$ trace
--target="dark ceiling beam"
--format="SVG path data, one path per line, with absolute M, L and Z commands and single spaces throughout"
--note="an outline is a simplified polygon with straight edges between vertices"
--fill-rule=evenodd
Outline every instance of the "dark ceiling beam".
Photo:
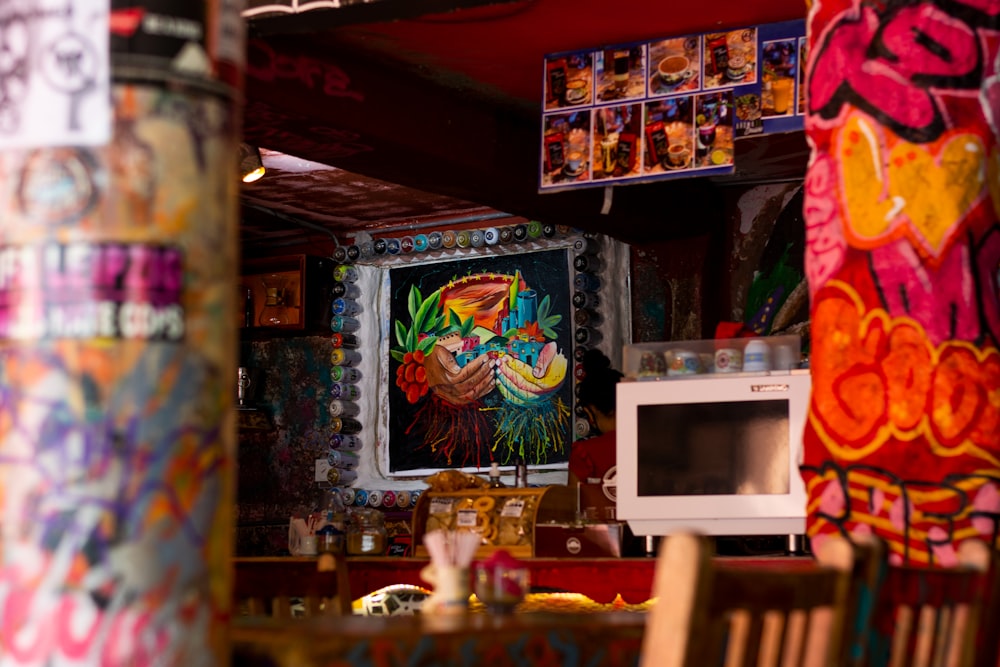
M 602 232 L 625 241 L 679 238 L 709 233 L 708 225 L 722 221 L 717 182 L 698 178 L 613 187 L 610 210 L 603 214 L 607 196 L 604 187 L 540 194 L 538 188 L 540 117 L 512 108 L 489 103 L 473 89 L 446 85 L 439 79 L 421 79 L 352 46 L 346 53 L 339 48 L 334 35 L 252 39 L 249 46 L 245 135 L 251 143 L 401 185 L 475 202 L 526 218 Z
M 352 25 L 410 19 L 428 15 L 449 13 L 474 8 L 520 2 L 525 0 L 340 0 L 340 6 L 335 8 L 321 6 L 304 0 L 300 4 L 305 7 L 293 10 L 293 0 L 248 0 L 244 11 L 250 36 L 269 36 L 321 32 Z M 275 7 L 274 13 L 260 14 L 256 13 L 267 7 Z

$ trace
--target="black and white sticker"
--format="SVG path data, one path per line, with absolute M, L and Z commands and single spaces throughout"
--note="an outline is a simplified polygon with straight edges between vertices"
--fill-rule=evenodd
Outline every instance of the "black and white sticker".
M 111 136 L 112 110 L 111 106 L 108 32 L 109 0 L 8 0 L 0 3 L 0 150 L 10 148 L 37 148 L 53 146 L 92 146 L 108 144 Z

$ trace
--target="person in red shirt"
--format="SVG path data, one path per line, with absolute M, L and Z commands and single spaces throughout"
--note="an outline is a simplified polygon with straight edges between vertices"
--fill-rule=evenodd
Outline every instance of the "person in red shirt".
M 587 414 L 593 437 L 578 441 L 571 446 L 568 485 L 574 487 L 579 483 L 599 483 L 613 479 L 616 459 L 615 413 L 616 409 L 616 385 L 623 377 L 622 373 L 612 368 L 609 358 L 597 349 L 587 350 L 582 360 L 584 376 L 579 384 L 577 403 Z

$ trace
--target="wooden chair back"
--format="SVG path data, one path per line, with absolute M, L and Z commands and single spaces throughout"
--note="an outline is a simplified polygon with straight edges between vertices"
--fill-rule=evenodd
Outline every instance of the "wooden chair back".
M 998 667 L 997 607 L 1000 603 L 1000 580 L 996 573 L 997 556 L 983 541 L 967 540 L 959 546 L 957 567 L 937 568 L 890 565 L 884 558 L 874 588 L 877 592 L 871 611 L 862 658 L 851 663 L 867 667 Z
M 858 556 L 854 547 L 846 540 L 829 540 L 823 565 L 809 561 L 782 569 L 756 564 L 721 564 L 713 561 L 711 543 L 704 537 L 691 534 L 676 534 L 665 539 L 655 568 L 653 597 L 657 598 L 648 615 L 640 667 L 758 666 L 832 665 L 841 663 L 849 592 Z
M 347 564 L 344 556 L 324 554 L 316 558 L 277 557 L 273 558 L 234 558 L 234 606 L 238 614 L 279 618 L 308 617 L 322 615 L 346 615 L 353 612 Z

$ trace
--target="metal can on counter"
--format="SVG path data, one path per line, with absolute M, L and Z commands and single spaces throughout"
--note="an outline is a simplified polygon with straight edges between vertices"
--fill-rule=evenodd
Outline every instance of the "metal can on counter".
M 362 444 L 360 439 L 354 435 L 335 433 L 329 437 L 330 449 L 337 449 L 351 451 L 356 451 L 360 449 Z
M 428 249 L 429 245 L 428 237 L 423 234 L 418 234 L 413 237 L 414 252 L 424 252 Z
M 336 434 L 354 435 L 358 433 L 362 430 L 362 425 L 359 421 L 349 417 L 333 417 L 331 420 L 331 431 Z
M 396 255 L 400 254 L 401 250 L 401 244 L 399 239 L 395 238 L 390 238 L 386 240 L 387 246 L 387 252 L 391 255 Z
M 360 407 L 358 403 L 350 401 L 346 401 L 334 399 L 330 401 L 328 408 L 329 412 L 332 417 L 357 417 L 360 413 Z
M 502 227 L 500 230 L 500 236 L 499 241 L 503 244 L 511 243 L 514 239 L 514 235 L 513 228 L 508 226 L 509 227 Z
M 416 491 L 411 492 L 410 496 L 411 506 L 416 506 L 418 500 L 421 495 L 422 491 L 418 490 L 414 490 Z
M 519 242 L 524 241 L 528 235 L 528 230 L 527 225 L 519 224 L 514 227 L 513 233 L 514 241 Z
M 367 505 L 368 497 L 368 493 L 365 489 L 361 489 L 356 491 L 356 493 L 354 501 L 354 505 L 358 507 L 363 507 Z
M 360 257 L 361 253 L 360 247 L 357 245 L 352 245 L 347 247 L 346 257 L 347 261 L 354 262 Z
M 368 492 L 368 501 L 367 503 L 369 507 L 378 508 L 381 504 L 382 496 L 382 492 L 378 490 L 372 490 Z
M 338 298 L 333 300 L 331 307 L 332 315 L 339 316 L 354 317 L 358 315 L 363 311 L 363 307 L 359 302 L 352 299 Z
M 391 490 L 383 491 L 382 504 L 383 508 L 391 508 L 395 506 L 396 502 L 396 496 L 395 492 Z
M 335 333 L 331 335 L 331 342 L 335 348 L 345 348 L 354 349 L 358 347 L 359 342 L 357 336 L 350 334 Z
M 359 464 L 359 457 L 355 454 L 349 452 L 345 452 L 337 449 L 333 449 L 328 452 L 328 462 L 330 466 L 343 469 L 355 470 Z
M 356 368 L 341 365 L 337 365 L 331 368 L 331 381 L 339 383 L 358 383 L 362 378 L 362 373 Z
M 546 238 L 551 238 L 555 236 L 556 232 L 556 226 L 552 224 L 546 223 L 542 225 L 542 235 Z
M 361 354 L 355 350 L 350 350 L 342 348 L 334 348 L 331 352 L 331 363 L 335 366 L 355 366 L 360 364 L 362 360 Z
M 441 232 L 437 231 L 433 231 L 427 235 L 428 244 L 428 248 L 432 250 L 437 250 L 441 248 L 443 243 L 443 236 Z
M 387 249 L 387 241 L 383 238 L 379 238 L 374 241 L 373 245 L 376 255 L 382 255 L 386 253 Z
M 349 332 L 357 332 L 360 328 L 360 321 L 354 318 L 337 315 L 331 316 L 331 322 L 330 327 L 332 331 L 340 333 Z
M 541 222 L 537 221 L 530 221 L 528 225 L 527 233 L 530 238 L 537 238 L 541 237 L 543 228 Z
M 411 500 L 411 496 L 409 492 L 405 490 L 401 490 L 396 493 L 396 506 L 401 509 L 407 509 L 410 505 Z
M 360 397 L 360 389 L 357 385 L 335 382 L 331 384 L 330 393 L 331 398 L 335 400 L 357 401 Z
M 327 471 L 327 480 L 331 485 L 349 484 L 357 480 L 357 473 L 355 470 L 351 470 L 332 467 Z
M 355 500 L 355 489 L 348 487 L 343 487 L 339 489 L 342 501 L 345 507 L 353 504 Z

